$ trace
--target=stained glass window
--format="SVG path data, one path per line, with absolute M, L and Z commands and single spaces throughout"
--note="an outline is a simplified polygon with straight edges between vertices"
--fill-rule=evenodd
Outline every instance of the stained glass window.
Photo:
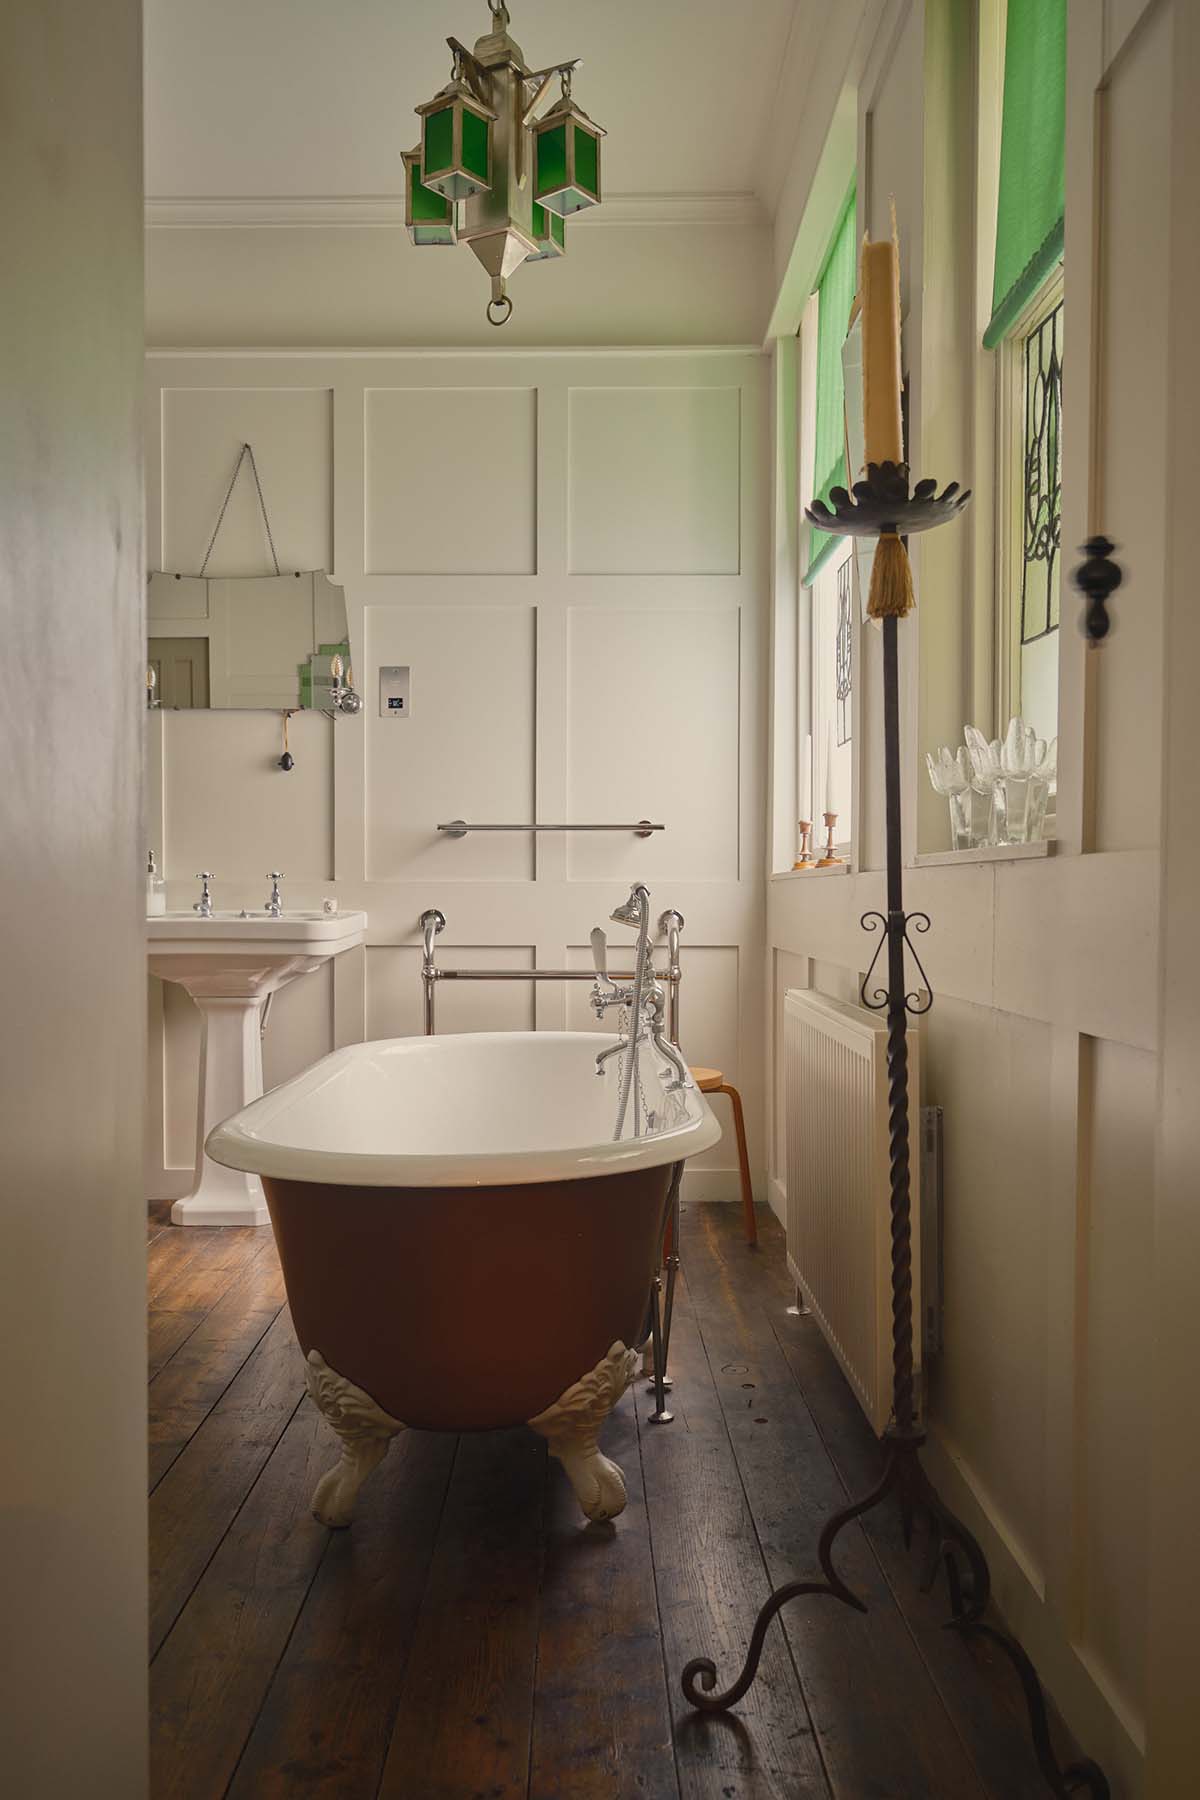
M 837 620 L 835 658 L 836 662 L 835 689 L 836 713 L 835 723 L 837 744 L 841 746 L 849 742 L 851 735 L 850 701 L 852 681 L 852 582 L 853 556 L 847 556 L 840 564 L 837 574 Z
M 1022 473 L 1021 643 L 1025 645 L 1057 629 L 1059 623 L 1060 583 L 1062 448 L 1062 334 L 1063 304 L 1061 300 L 1023 341 L 1024 427 Z

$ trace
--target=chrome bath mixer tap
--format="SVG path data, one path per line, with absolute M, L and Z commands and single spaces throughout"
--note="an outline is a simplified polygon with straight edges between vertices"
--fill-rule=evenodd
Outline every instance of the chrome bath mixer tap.
M 612 922 L 636 927 L 638 932 L 633 979 L 627 986 L 614 982 L 607 973 L 607 937 L 602 927 L 595 927 L 590 935 L 596 975 L 590 1003 L 599 1020 L 612 1005 L 629 1011 L 629 1035 L 598 1054 L 596 1061 L 597 1073 L 602 1073 L 606 1061 L 613 1055 L 624 1055 L 615 1136 L 620 1138 L 634 1077 L 638 1046 L 648 1038 L 674 1075 L 666 1084 L 666 1092 L 678 1091 L 691 1083 L 688 1069 L 679 1051 L 667 1038 L 665 1029 L 666 1007 L 665 991 L 654 975 L 650 943 L 650 894 L 644 883 L 633 886 L 628 900 L 611 914 Z

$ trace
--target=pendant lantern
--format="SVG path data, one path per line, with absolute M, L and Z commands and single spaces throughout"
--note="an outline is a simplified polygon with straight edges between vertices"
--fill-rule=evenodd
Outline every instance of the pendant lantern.
M 453 56 L 451 80 L 433 99 L 415 109 L 421 122 L 420 150 L 404 153 L 406 224 L 413 244 L 468 244 L 491 281 L 488 322 L 501 326 L 512 313 L 506 282 L 523 262 L 553 261 L 565 254 L 565 216 L 600 203 L 600 139 L 606 134 L 573 101 L 571 90 L 577 59 L 532 70 L 509 32 L 509 14 L 504 0 L 488 0 L 492 28 L 469 50 L 454 37 L 446 39 Z M 558 80 L 562 95 L 542 118 L 537 113 Z

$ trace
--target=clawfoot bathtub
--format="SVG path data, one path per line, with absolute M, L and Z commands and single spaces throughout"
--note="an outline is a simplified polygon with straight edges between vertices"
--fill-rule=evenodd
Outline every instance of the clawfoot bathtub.
M 317 1517 L 330 1526 L 348 1525 L 359 1486 L 405 1427 L 474 1432 L 528 1422 L 560 1461 L 588 1518 L 611 1519 L 626 1505 L 622 1472 L 598 1450 L 598 1432 L 632 1377 L 658 1262 L 672 1177 L 684 1160 L 717 1142 L 720 1129 L 695 1086 L 670 1091 L 650 1050 L 641 1050 L 638 1129 L 613 1142 L 620 1056 L 609 1057 L 598 1076 L 595 1056 L 617 1040 L 598 1033 L 483 1033 L 368 1043 L 339 1050 L 215 1128 L 206 1146 L 215 1161 L 262 1176 L 311 1397 L 341 1442 L 341 1460 L 319 1483 L 312 1503 Z

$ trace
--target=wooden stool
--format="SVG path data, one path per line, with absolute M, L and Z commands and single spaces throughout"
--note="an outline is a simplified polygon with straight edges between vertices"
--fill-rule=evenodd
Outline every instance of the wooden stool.
M 721 1071 L 702 1067 L 692 1067 L 690 1072 L 701 1093 L 727 1095 L 731 1101 L 739 1161 L 743 1210 L 747 1242 L 752 1245 L 757 1245 L 757 1228 L 741 1098 L 737 1089 L 725 1082 Z

